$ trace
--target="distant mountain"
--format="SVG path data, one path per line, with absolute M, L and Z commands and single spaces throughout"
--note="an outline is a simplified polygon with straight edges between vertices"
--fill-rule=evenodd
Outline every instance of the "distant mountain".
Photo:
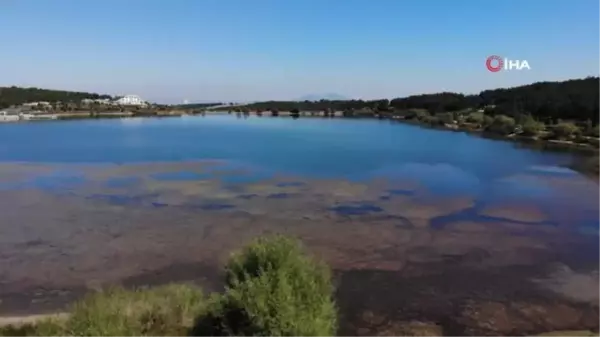
M 350 99 L 346 97 L 339 94 L 333 93 L 328 93 L 326 94 L 311 94 L 303 96 L 299 98 L 298 97 L 298 101 L 310 101 L 329 100 L 348 100 Z

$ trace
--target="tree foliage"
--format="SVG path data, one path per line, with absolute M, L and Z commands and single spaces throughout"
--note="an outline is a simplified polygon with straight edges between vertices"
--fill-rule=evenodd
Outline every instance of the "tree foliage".
M 515 129 L 516 124 L 514 118 L 508 116 L 502 115 L 496 115 L 494 118 L 492 123 L 488 126 L 488 130 L 497 133 L 507 135 L 513 133 Z
M 103 95 L 95 93 L 79 92 L 43 89 L 33 87 L 29 88 L 24 88 L 13 86 L 11 87 L 0 87 L 0 108 L 23 104 L 23 103 L 44 101 L 49 102 L 73 102 L 78 103 L 84 99 L 112 99 L 111 95 Z
M 552 132 L 554 136 L 555 137 L 559 139 L 566 139 L 576 134 L 580 131 L 578 127 L 572 123 L 568 123 L 564 122 L 560 123 L 553 127 Z
M 284 237 L 276 236 L 261 238 L 233 257 L 226 267 L 226 282 L 227 288 L 220 300 L 214 302 L 210 311 L 212 318 L 204 318 L 204 330 L 201 326 L 195 334 L 212 335 L 255 336 L 328 336 L 335 335 L 337 328 L 337 315 L 333 297 L 333 289 L 329 268 L 304 254 L 298 241 Z

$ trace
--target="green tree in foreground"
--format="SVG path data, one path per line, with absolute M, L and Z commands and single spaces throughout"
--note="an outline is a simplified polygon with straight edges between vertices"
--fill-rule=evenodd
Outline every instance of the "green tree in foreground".
M 337 330 L 337 313 L 333 298 L 333 290 L 329 268 L 304 254 L 299 243 L 295 240 L 279 236 L 259 239 L 241 252 L 232 257 L 226 268 L 226 280 L 227 290 L 218 301 L 214 301 L 208 317 L 201 320 L 197 334 L 251 336 L 333 336 Z

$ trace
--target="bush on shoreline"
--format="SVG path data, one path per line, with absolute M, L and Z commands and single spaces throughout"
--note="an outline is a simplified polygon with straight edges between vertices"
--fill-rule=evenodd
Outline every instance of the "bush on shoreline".
M 197 286 L 182 284 L 175 284 L 146 289 L 128 290 L 117 288 L 89 295 L 72 306 L 68 317 L 47 319 L 29 325 L 0 327 L 0 335 L 61 336 L 66 335 L 79 336 L 190 335 L 265 335 L 282 336 L 305 335 L 321 336 L 334 335 L 337 331 L 337 314 L 333 296 L 333 287 L 328 267 L 305 254 L 299 242 L 282 236 L 259 238 L 240 252 L 233 255 L 226 267 L 226 291 L 222 294 L 213 294 L 207 299 Z
M 513 133 L 515 129 L 515 121 L 513 118 L 503 115 L 496 115 L 491 123 L 488 127 L 490 131 L 501 134 L 506 135 Z
M 523 121 L 522 126 L 523 133 L 528 136 L 535 136 L 545 129 L 545 127 L 544 123 L 542 123 L 533 119 L 533 118 L 530 117 Z
M 552 133 L 555 138 L 560 139 L 568 139 L 572 136 L 578 134 L 580 131 L 578 127 L 572 123 L 568 123 L 564 122 L 558 124 L 553 127 L 553 131 Z

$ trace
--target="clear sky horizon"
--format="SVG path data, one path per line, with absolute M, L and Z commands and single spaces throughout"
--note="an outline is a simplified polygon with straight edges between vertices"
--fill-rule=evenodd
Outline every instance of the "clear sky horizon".
M 136 94 L 153 102 L 172 103 L 203 101 L 240 101 L 297 99 L 308 94 L 336 93 L 351 98 L 373 99 L 401 97 L 416 94 L 444 91 L 475 93 L 485 89 L 514 86 L 539 81 L 552 81 L 598 75 L 600 62 L 599 5 L 598 0 L 511 0 L 499 1 L 463 0 L 103 0 L 0 0 L 0 30 L 0 86 L 16 85 L 114 94 Z M 485 59 L 493 54 L 517 60 L 527 60 L 532 70 L 491 73 L 485 67 Z

